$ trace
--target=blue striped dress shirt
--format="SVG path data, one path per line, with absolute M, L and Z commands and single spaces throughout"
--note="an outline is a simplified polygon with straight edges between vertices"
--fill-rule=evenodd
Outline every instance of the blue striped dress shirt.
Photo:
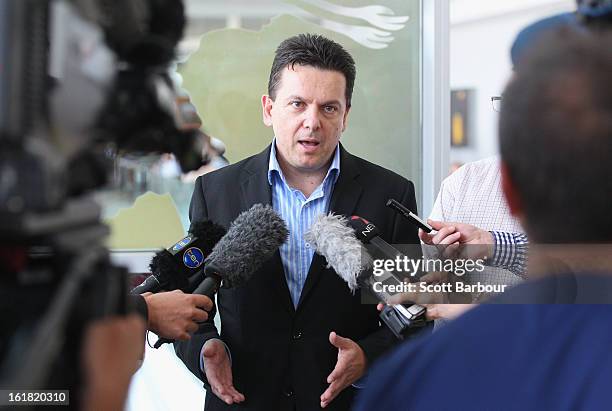
M 275 142 L 275 138 L 272 145 L 268 171 L 268 180 L 271 187 L 273 209 L 278 212 L 285 221 L 290 232 L 289 240 L 280 247 L 280 253 L 288 287 L 294 307 L 297 307 L 314 253 L 313 249 L 308 247 L 303 237 L 305 232 L 309 229 L 317 215 L 327 213 L 333 188 L 338 178 L 340 170 L 340 158 L 339 145 L 335 151 L 332 162 L 323 181 L 312 193 L 308 199 L 300 190 L 290 187 L 287 183 L 277 160 Z

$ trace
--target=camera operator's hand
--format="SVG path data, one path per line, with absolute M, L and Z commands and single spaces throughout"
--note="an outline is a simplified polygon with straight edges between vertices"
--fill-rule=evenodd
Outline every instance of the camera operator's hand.
M 428 220 L 428 223 L 437 231 L 433 234 L 428 234 L 419 228 L 419 236 L 423 243 L 430 245 L 446 246 L 443 255 L 448 258 L 469 258 L 473 259 L 484 258 L 490 258 L 493 253 L 494 238 L 490 232 L 469 224 L 454 222 L 445 222 Z
M 212 300 L 206 296 L 194 294 L 186 294 L 179 290 L 159 293 L 154 294 L 148 293 L 143 294 L 147 305 L 148 313 L 148 329 L 154 332 L 160 337 L 176 340 L 186 340 L 190 338 L 192 333 L 198 330 L 198 323 L 206 321 L 208 317 L 207 311 L 211 310 L 213 306 Z
M 139 367 L 144 353 L 144 346 L 145 324 L 141 316 L 134 314 L 127 317 L 118 317 L 95 322 L 87 330 L 84 339 L 82 351 L 82 360 L 83 370 L 87 383 L 84 394 L 83 408 L 86 410 L 117 411 L 123 410 L 131 377 Z
M 230 360 L 226 351 L 225 344 L 219 339 L 214 338 L 209 340 L 204 344 L 203 351 L 203 362 L 205 374 L 214 394 L 220 399 L 228 404 L 244 402 L 245 398 L 243 394 L 237 391 L 233 384 L 233 378 Z

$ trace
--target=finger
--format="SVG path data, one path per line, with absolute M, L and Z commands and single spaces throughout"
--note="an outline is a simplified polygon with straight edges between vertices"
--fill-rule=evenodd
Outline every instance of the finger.
M 421 229 L 418 230 L 418 235 L 421 241 L 426 244 L 431 245 L 433 244 L 432 240 L 434 235 L 426 233 Z
M 320 399 L 321 401 L 321 405 L 323 408 L 327 406 L 339 393 L 342 389 L 341 383 L 339 382 L 335 382 L 331 384 L 330 385 L 325 392 L 321 395 Z
M 446 222 L 429 219 L 427 219 L 428 224 L 435 230 L 438 231 L 446 227 L 452 226 L 454 224 L 452 223 Z
M 245 398 L 243 394 L 241 393 L 232 385 L 229 389 L 229 391 L 233 399 L 233 401 L 239 403 L 239 402 L 243 402 Z
M 153 293 L 151 292 L 144 292 L 146 293 L 142 293 L 141 296 L 146 297 L 151 296 L 149 295 L 153 295 Z
M 212 343 L 207 343 L 206 345 L 205 343 L 203 354 L 205 358 L 211 358 L 215 356 L 218 352 L 218 350 L 216 344 Z
M 408 303 L 415 303 L 419 298 L 420 292 L 412 292 L 408 291 L 408 292 L 396 294 L 389 298 L 387 302 L 390 305 L 394 305 Z M 415 285 L 416 287 L 416 282 Z
M 194 333 L 198 330 L 199 326 L 195 322 L 191 321 L 188 321 L 185 326 L 185 331 L 190 334 Z
M 432 240 L 434 244 L 438 245 L 443 242 L 445 238 L 454 233 L 455 233 L 456 230 L 454 226 L 448 226 L 450 227 L 445 227 L 438 231 L 434 236 Z
M 450 245 L 460 240 L 461 234 L 458 232 L 453 232 L 455 233 L 450 233 L 446 236 L 440 239 L 438 243 L 436 244 L 441 245 Z
M 213 389 L 213 393 L 219 398 L 223 401 L 230 405 L 233 403 L 233 396 L 232 396 L 230 391 L 227 386 L 223 384 L 218 382 L 214 384 L 211 381 L 211 386 Z
M 221 384 L 219 385 L 220 389 L 219 390 L 221 396 L 231 398 L 232 402 L 233 402 L 239 398 L 239 394 L 238 392 L 231 383 L 224 383 L 226 384 Z
M 329 340 L 331 344 L 340 349 L 348 348 L 350 345 L 350 340 L 346 338 L 342 337 L 338 335 L 334 332 L 332 331 L 329 336 Z
M 458 258 L 460 256 L 461 252 L 462 245 L 457 241 L 456 241 L 446 246 L 442 254 L 445 258 L 452 259 Z M 450 236 L 446 238 L 449 238 L 453 236 Z M 458 234 L 460 233 L 455 233 Z
M 183 331 L 179 332 L 176 338 L 178 340 L 184 341 L 187 340 L 191 338 L 191 336 L 188 332 Z
M 439 312 L 438 305 L 436 304 L 426 304 L 426 309 L 427 307 L 426 314 L 426 319 L 429 320 L 435 320 L 439 318 Z
M 382 311 L 384 308 L 385 304 L 381 303 L 377 304 L 377 309 L 378 311 Z
M 196 322 L 203 322 L 207 320 L 208 318 L 208 314 L 207 312 L 203 310 L 198 308 L 194 308 L 191 313 L 191 319 Z
M 238 391 L 233 385 L 231 381 L 231 376 L 228 376 L 229 380 L 222 382 L 217 382 L 215 385 L 218 394 L 215 394 L 221 398 L 225 401 L 229 398 L 232 401 L 229 404 L 236 402 L 243 402 L 245 398 L 243 394 Z
M 213 307 L 213 303 L 211 299 L 207 296 L 195 294 L 194 294 L 192 295 L 191 296 L 191 300 L 193 304 L 197 307 L 201 308 L 206 311 L 210 311 Z
M 335 380 L 341 376 L 345 368 L 343 365 L 338 362 L 335 367 L 333 371 L 331 372 L 327 378 L 327 382 L 328 384 L 332 384 Z
M 429 284 L 434 284 L 442 282 L 445 278 L 442 273 L 438 272 L 431 272 L 424 275 L 420 278 L 420 281 Z
M 217 396 L 222 399 L 225 403 L 229 405 L 233 404 L 233 398 L 231 395 L 227 394 L 222 394 Z

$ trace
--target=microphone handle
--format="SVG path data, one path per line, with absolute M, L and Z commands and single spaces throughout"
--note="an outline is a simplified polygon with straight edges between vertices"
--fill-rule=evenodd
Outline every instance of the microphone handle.
M 397 257 L 403 258 L 404 255 L 398 250 L 385 241 L 381 237 L 378 236 L 371 238 L 370 243 L 379 248 L 386 256 L 393 259 Z
M 151 275 L 145 279 L 142 283 L 135 287 L 129 293 L 133 295 L 138 295 L 147 292 L 152 292 L 154 293 L 162 289 L 162 284 L 160 283 L 155 275 Z
M 200 270 L 188 278 L 187 285 L 183 290 L 186 293 L 193 293 L 195 290 L 205 278 L 204 270 Z
M 211 273 L 207 273 L 205 278 L 200 284 L 193 292 L 193 294 L 198 294 L 207 296 L 212 299 L 218 290 L 221 283 L 221 276 L 216 273 L 212 272 Z
M 192 294 L 198 294 L 207 296 L 212 299 L 218 290 L 221 282 L 221 276 L 213 272 L 206 275 L 204 279 L 200 284 L 193 292 Z M 161 338 L 154 344 L 154 348 L 158 348 L 167 343 L 172 343 L 173 340 L 165 338 Z

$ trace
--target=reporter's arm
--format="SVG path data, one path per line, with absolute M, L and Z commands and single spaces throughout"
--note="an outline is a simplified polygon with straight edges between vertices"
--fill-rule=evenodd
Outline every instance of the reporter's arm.
M 89 411 L 123 411 L 131 377 L 140 365 L 144 352 L 144 338 L 145 324 L 140 316 L 133 314 L 127 317 L 107 319 L 93 323 L 88 329 L 85 334 L 82 352 L 83 372 L 86 380 L 86 384 L 82 402 L 82 409 Z

